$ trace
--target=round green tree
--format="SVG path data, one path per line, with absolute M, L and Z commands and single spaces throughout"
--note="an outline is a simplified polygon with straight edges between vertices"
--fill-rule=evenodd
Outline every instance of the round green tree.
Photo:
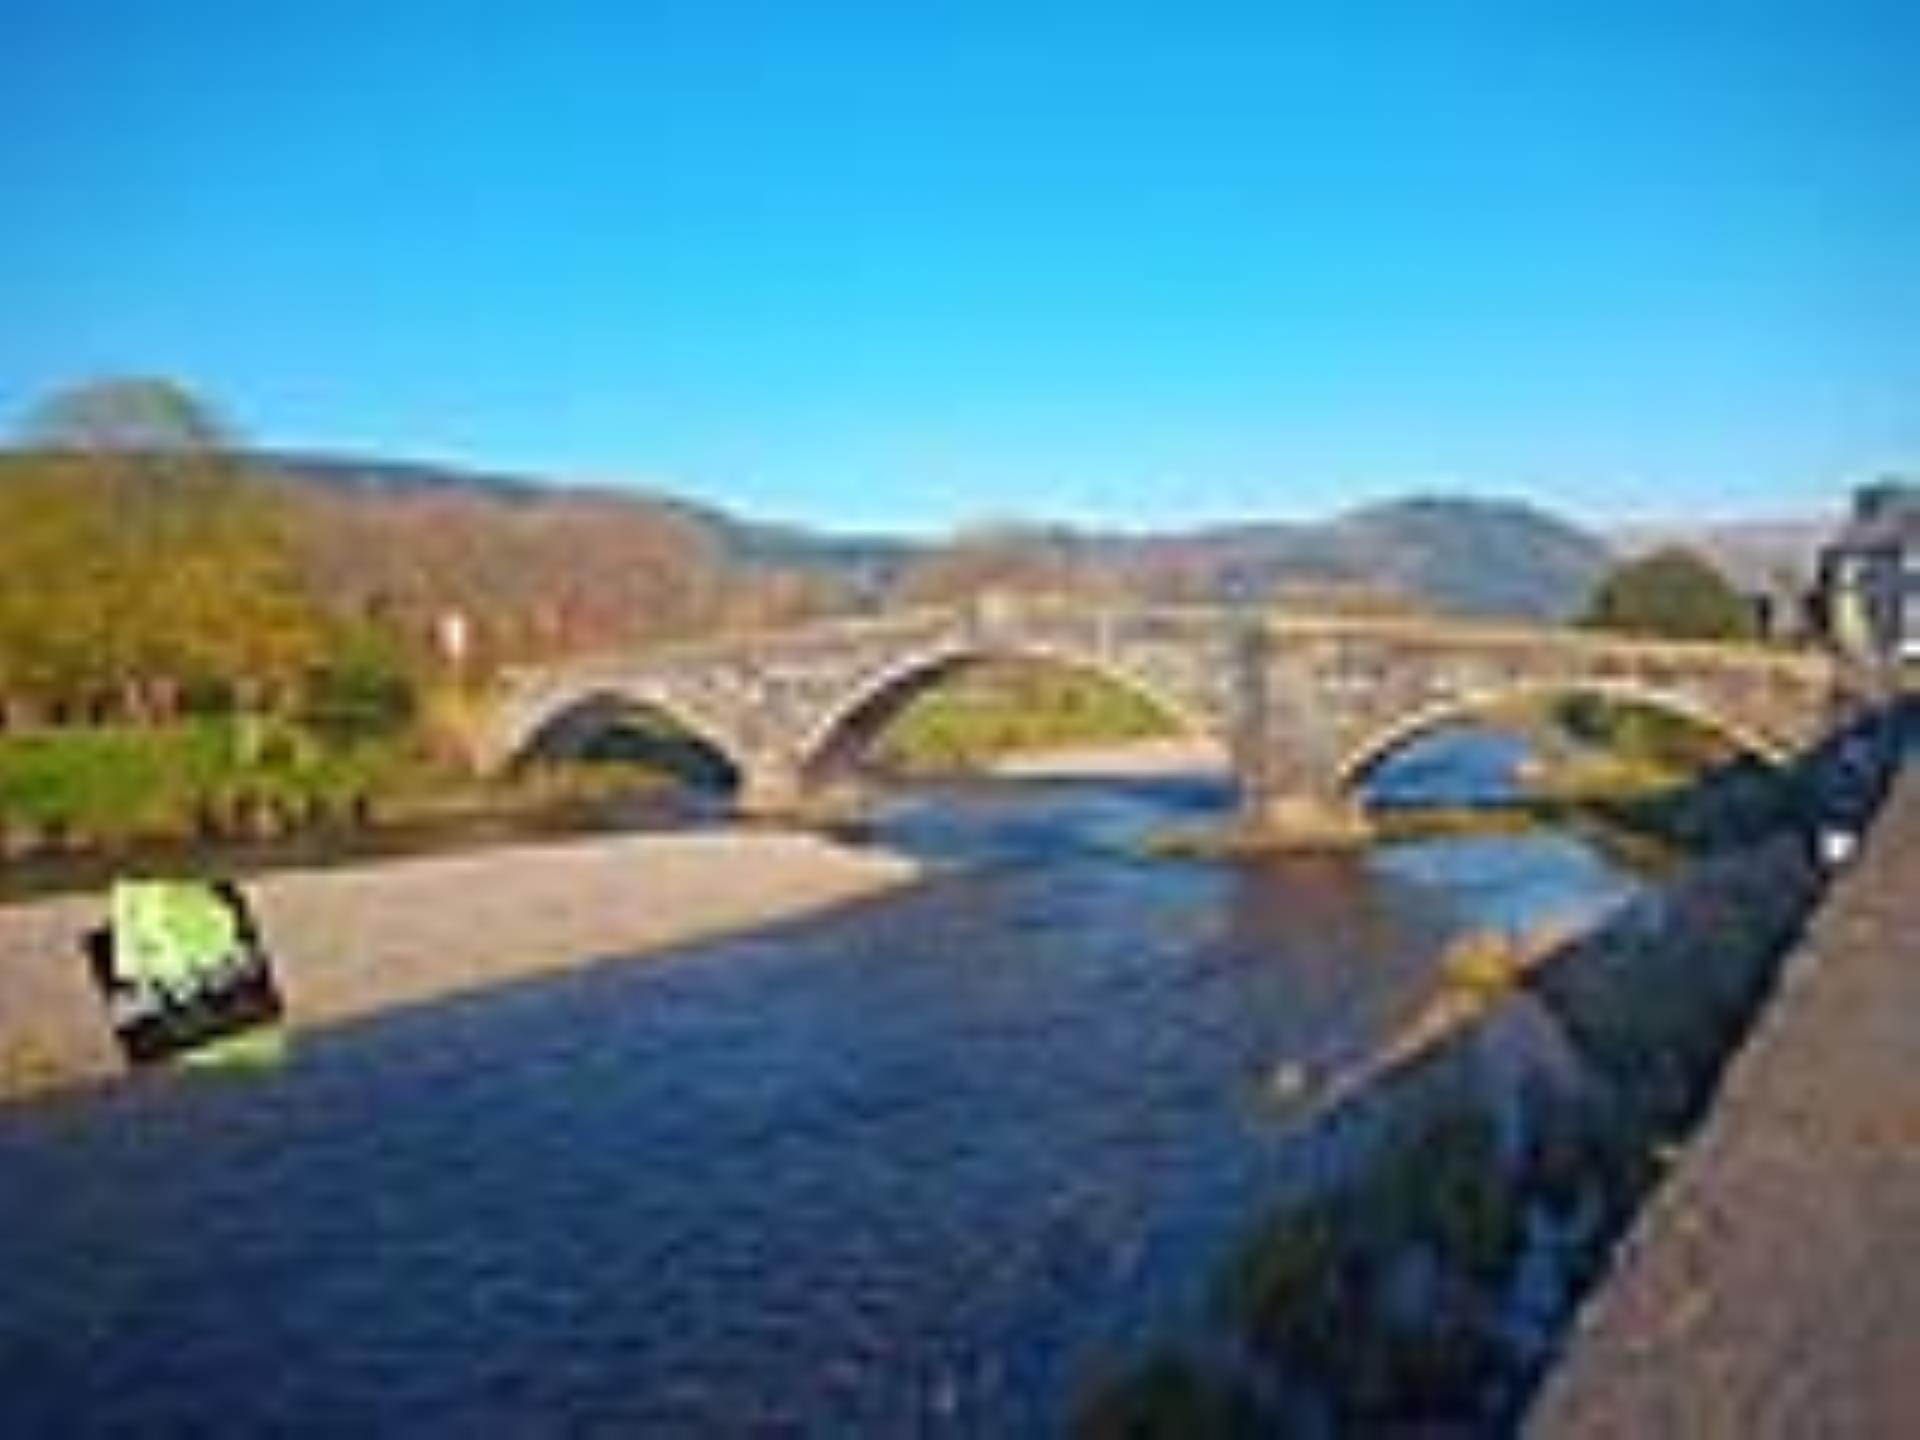
M 1592 627 L 1657 637 L 1704 640 L 1742 640 L 1754 638 L 1758 630 L 1752 606 L 1718 569 L 1697 553 L 1683 546 L 1661 548 L 1622 564 L 1603 578 L 1593 595 L 1583 622 Z

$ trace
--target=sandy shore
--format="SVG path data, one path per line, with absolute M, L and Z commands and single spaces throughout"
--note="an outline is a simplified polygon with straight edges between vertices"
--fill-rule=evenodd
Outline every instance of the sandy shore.
M 612 955 L 630 955 L 793 918 L 910 882 L 918 868 L 904 857 L 846 847 L 809 834 L 766 829 L 596 838 L 263 876 L 247 884 L 296 1027 L 321 1025 Z M 76 948 L 77 936 L 101 917 L 101 897 L 79 895 L 0 908 L 0 1096 L 116 1074 L 122 1067 Z

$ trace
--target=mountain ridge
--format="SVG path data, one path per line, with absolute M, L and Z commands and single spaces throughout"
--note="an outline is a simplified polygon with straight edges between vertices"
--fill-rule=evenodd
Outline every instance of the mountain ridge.
M 1570 619 L 1616 555 L 1606 538 L 1528 502 L 1429 493 L 1370 503 L 1319 520 L 1257 519 L 1134 533 L 1056 523 L 1009 527 L 1008 534 L 1155 593 L 1234 603 L 1258 602 L 1290 584 L 1361 587 L 1450 612 L 1547 620 Z M 905 537 L 834 530 L 748 517 L 717 503 L 656 490 L 571 482 L 449 464 L 313 451 L 260 451 L 252 458 L 282 476 L 338 494 L 368 498 L 441 495 L 488 499 L 516 508 L 575 502 L 632 508 L 692 525 L 712 537 L 728 560 L 747 567 L 776 567 L 831 577 L 867 591 L 886 589 L 943 543 Z

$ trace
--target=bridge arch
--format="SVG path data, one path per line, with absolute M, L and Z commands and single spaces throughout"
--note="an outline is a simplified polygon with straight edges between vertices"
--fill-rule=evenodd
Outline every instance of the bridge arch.
M 1047 667 L 1101 679 L 1142 700 L 1185 738 L 1225 745 L 1219 722 L 1185 698 L 1174 694 L 1158 681 L 1113 658 L 1084 650 L 1028 641 L 1002 641 L 989 638 L 941 645 L 902 656 L 864 676 L 837 697 L 812 721 L 794 750 L 796 773 L 806 781 L 816 780 L 850 758 L 918 697 L 957 673 L 979 665 L 1009 663 Z
M 1334 774 L 1338 793 L 1354 794 L 1380 764 L 1425 736 L 1529 701 L 1592 698 L 1671 715 L 1718 736 L 1742 752 L 1779 768 L 1791 760 L 1794 745 L 1724 713 L 1724 709 L 1678 690 L 1625 680 L 1571 678 L 1510 683 L 1450 696 L 1367 730 L 1358 741 L 1349 745 Z
M 506 772 L 522 764 L 550 737 L 571 724 L 578 724 L 583 734 L 615 730 L 626 717 L 639 713 L 653 713 L 678 730 L 720 770 L 724 770 L 730 787 L 745 785 L 752 764 L 746 750 L 728 732 L 664 689 L 635 681 L 614 679 L 579 684 L 525 698 L 507 719 L 494 743 L 493 768 Z

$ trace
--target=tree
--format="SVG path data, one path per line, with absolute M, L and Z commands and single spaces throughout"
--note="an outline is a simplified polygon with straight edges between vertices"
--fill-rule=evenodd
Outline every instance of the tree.
M 107 558 L 113 538 L 110 510 L 91 478 L 69 460 L 7 456 L 0 471 L 0 681 L 9 718 L 19 719 L 82 704 L 106 686 L 113 661 L 109 637 L 116 602 Z
M 169 381 L 106 381 L 65 392 L 41 408 L 28 431 L 42 448 L 5 458 L 0 481 L 0 678 L 9 712 L 85 720 L 110 715 L 141 721 L 165 720 L 177 713 L 186 694 L 219 695 L 244 706 L 283 703 L 319 653 L 320 616 L 301 571 L 280 493 L 217 447 L 222 431 L 205 407 Z
M 500 664 L 550 659 L 561 654 L 634 648 L 711 631 L 722 617 L 732 574 L 715 538 L 706 528 L 660 505 L 617 497 L 565 495 L 529 500 L 448 487 L 400 492 L 294 484 L 290 488 L 298 515 L 303 561 L 321 596 L 336 613 L 373 618 L 426 661 L 425 648 L 440 617 L 457 611 L 473 628 L 472 673 L 482 676 Z
M 326 740 L 343 745 L 379 740 L 401 734 L 416 721 L 421 704 L 418 689 L 406 657 L 392 637 L 369 623 L 341 625 L 326 656 L 309 675 L 301 718 L 309 730 Z
M 1592 627 L 1666 638 L 1708 640 L 1743 640 L 1755 638 L 1756 618 L 1748 602 L 1713 565 L 1691 549 L 1676 546 L 1659 549 L 1620 565 L 1601 580 L 1582 622 Z
M 23 422 L 22 439 L 28 447 L 67 451 L 176 454 L 203 454 L 226 448 L 231 432 L 209 407 L 178 382 L 158 377 L 114 377 L 85 382 L 54 394 L 36 405 Z

